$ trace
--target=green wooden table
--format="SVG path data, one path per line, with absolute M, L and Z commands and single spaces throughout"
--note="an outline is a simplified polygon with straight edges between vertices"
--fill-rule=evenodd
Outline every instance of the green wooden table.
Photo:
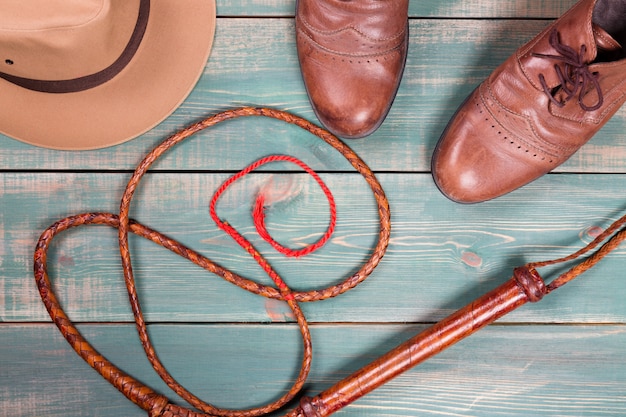
M 315 359 L 306 394 L 317 394 L 427 326 L 505 281 L 517 265 L 567 254 L 584 245 L 626 210 L 626 140 L 626 112 L 623 108 L 594 139 L 555 172 L 507 196 L 477 205 L 458 205 L 444 198 L 434 186 L 429 171 L 431 153 L 442 130 L 458 105 L 473 88 L 520 45 L 572 5 L 574 1 L 416 0 L 410 4 L 410 48 L 405 74 L 393 107 L 384 125 L 369 138 L 348 142 L 376 173 L 389 198 L 392 212 L 392 240 L 383 262 L 362 285 L 338 298 L 302 306 L 311 323 Z M 67 152 L 40 149 L 0 136 L 0 416 L 140 416 L 145 414 L 107 383 L 73 352 L 47 317 L 32 276 L 32 251 L 41 231 L 59 218 L 87 211 L 117 211 L 120 196 L 136 164 L 151 148 L 181 127 L 222 110 L 244 105 L 265 106 L 290 111 L 317 123 L 301 81 L 295 48 L 293 0 L 219 0 L 216 39 L 205 73 L 189 98 L 167 121 L 141 137 L 119 146 L 97 151 Z M 340 411 L 345 416 L 626 416 L 626 248 L 620 248 L 593 270 L 536 304 L 524 307 Z M 338 223 L 334 237 L 322 250 L 300 259 L 285 259 L 256 237 L 249 212 L 254 193 L 262 187 L 275 186 L 267 223 L 275 239 L 294 246 L 315 240 L 328 224 L 327 201 L 311 179 L 289 165 L 272 165 L 241 182 L 220 201 L 219 213 L 252 240 L 293 288 L 308 289 L 336 283 L 356 270 L 374 246 L 378 226 L 374 201 L 364 181 L 336 151 L 308 133 L 273 119 L 238 119 L 201 133 L 169 153 L 145 178 L 132 209 L 132 217 L 179 240 L 235 272 L 268 283 L 260 268 L 210 221 L 208 202 L 221 181 L 264 155 L 284 154 L 298 157 L 320 173 L 337 199 Z M 296 375 L 301 352 L 298 330 L 286 305 L 245 292 L 150 243 L 131 238 L 134 267 L 150 332 L 163 362 L 182 383 L 200 397 L 221 407 L 243 408 L 261 405 L 281 395 Z M 114 229 L 92 227 L 65 233 L 54 246 L 49 267 L 62 302 L 89 340 L 118 366 L 175 400 L 142 355 L 124 290 Z

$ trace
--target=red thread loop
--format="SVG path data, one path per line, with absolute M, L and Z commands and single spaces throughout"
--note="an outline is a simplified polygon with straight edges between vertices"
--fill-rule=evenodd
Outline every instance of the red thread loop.
M 299 302 L 313 302 L 337 296 L 355 287 L 368 277 L 384 256 L 390 240 L 390 217 L 389 204 L 381 185 L 369 167 L 357 154 L 334 135 L 302 118 L 286 112 L 267 108 L 243 107 L 222 112 L 200 121 L 174 134 L 161 143 L 140 162 L 129 181 L 121 199 L 119 215 L 108 213 L 84 213 L 62 219 L 45 230 L 38 241 L 33 260 L 35 279 L 43 302 L 52 320 L 75 351 L 102 376 L 128 398 L 152 415 L 161 414 L 170 416 L 219 416 L 256 417 L 271 413 L 290 403 L 302 389 L 311 370 L 312 346 L 309 327 Z M 215 213 L 216 194 L 211 203 L 211 216 L 219 221 L 220 227 L 228 229 L 249 254 L 268 271 L 278 288 L 252 281 L 220 266 L 204 256 L 148 227 L 130 219 L 130 205 L 141 179 L 156 160 L 173 147 L 197 133 L 227 120 L 253 116 L 260 116 L 280 120 L 303 129 L 319 138 L 339 152 L 354 169 L 359 172 L 369 186 L 375 199 L 380 222 L 377 243 L 366 262 L 355 272 L 339 283 L 320 290 L 300 291 L 291 291 L 277 274 L 254 248 L 226 222 L 220 222 Z M 266 405 L 240 410 L 219 408 L 202 400 L 187 390 L 171 375 L 160 361 L 149 336 L 146 322 L 141 308 L 133 273 L 129 237 L 131 232 L 161 246 L 251 293 L 273 299 L 284 299 L 292 311 L 302 337 L 302 359 L 299 372 L 291 388 L 277 399 Z M 119 246 L 126 287 L 141 344 L 151 365 L 167 386 L 200 412 L 170 403 L 168 399 L 152 390 L 118 368 L 95 350 L 72 323 L 59 303 L 47 271 L 47 252 L 54 237 L 68 229 L 84 225 L 105 224 L 118 230 Z M 222 191 L 236 179 L 235 177 L 221 187 Z M 261 163 L 257 162 L 248 172 Z
M 310 254 L 324 245 L 329 239 L 333 233 L 336 225 L 336 205 L 332 193 L 316 172 L 303 162 L 293 156 L 279 155 L 271 155 L 258 160 L 225 181 L 214 194 L 210 204 L 210 215 L 219 228 L 229 235 L 242 247 L 248 251 L 270 277 L 282 292 L 285 300 L 294 300 L 289 288 L 257 251 L 250 242 L 225 221 L 219 218 L 216 212 L 217 201 L 226 190 L 230 186 L 237 180 L 263 165 L 274 162 L 289 162 L 297 165 L 314 178 L 324 193 L 329 203 L 330 217 L 329 225 L 325 233 L 317 242 L 297 250 L 286 247 L 276 241 L 268 232 L 265 223 L 265 196 L 261 193 L 257 196 L 252 213 L 254 224 L 259 235 L 277 251 L 289 257 L 298 257 Z

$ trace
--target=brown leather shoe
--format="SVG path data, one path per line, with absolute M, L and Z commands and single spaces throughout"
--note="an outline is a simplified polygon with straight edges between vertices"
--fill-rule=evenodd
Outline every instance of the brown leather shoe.
M 408 46 L 408 0 L 298 0 L 296 8 L 296 26 L 298 55 L 303 79 L 313 108 L 320 122 L 333 133 L 344 138 L 359 138 L 369 135 L 377 129 L 386 117 L 394 99 L 402 77 Z
M 626 53 L 619 44 L 626 44 L 626 0 L 582 0 L 502 64 L 466 99 L 448 125 L 437 145 L 432 162 L 433 177 L 438 187 L 448 198 L 461 203 L 481 202 L 500 196 L 526 184 L 549 172 L 564 162 L 584 144 L 607 122 L 626 100 Z

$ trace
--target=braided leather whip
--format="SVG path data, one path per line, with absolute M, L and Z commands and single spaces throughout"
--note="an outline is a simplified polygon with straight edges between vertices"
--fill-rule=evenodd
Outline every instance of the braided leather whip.
M 52 319 L 68 342 L 83 359 L 128 398 L 153 416 L 176 417 L 206 417 L 210 416 L 249 417 L 270 413 L 282 407 L 294 398 L 303 386 L 309 372 L 312 355 L 310 335 L 306 321 L 298 303 L 320 300 L 338 295 L 354 287 L 364 280 L 379 263 L 389 243 L 390 231 L 389 206 L 382 187 L 366 164 L 346 145 L 330 133 L 290 113 L 264 108 L 239 108 L 217 114 L 191 126 L 168 138 L 144 158 L 134 173 L 122 197 L 119 215 L 108 213 L 86 213 L 68 217 L 57 222 L 43 232 L 37 244 L 34 255 L 34 275 L 42 299 Z M 303 292 L 291 291 L 278 276 L 277 288 L 261 285 L 223 268 L 189 248 L 147 227 L 129 219 L 130 202 L 139 182 L 154 161 L 175 145 L 197 132 L 226 120 L 243 116 L 264 116 L 282 120 L 300 127 L 316 135 L 339 151 L 364 178 L 372 190 L 377 204 L 380 223 L 378 241 L 370 257 L 357 272 L 339 284 L 325 289 Z M 226 410 L 215 407 L 201 400 L 188 391 L 171 376 L 160 362 L 150 340 L 137 296 L 132 270 L 128 239 L 129 232 L 150 240 L 166 248 L 230 282 L 256 294 L 286 301 L 293 312 L 302 335 L 304 351 L 300 372 L 291 389 L 276 401 L 262 407 L 245 410 Z M 47 251 L 53 238 L 58 234 L 74 226 L 101 224 L 117 228 L 125 281 L 139 336 L 147 356 L 155 370 L 171 389 L 193 406 L 197 411 L 170 403 L 168 399 L 123 372 L 96 351 L 81 335 L 62 309 L 53 290 L 47 271 Z M 543 296 L 573 279 L 593 266 L 626 238 L 626 215 L 614 223 L 584 248 L 567 257 L 545 262 L 530 263 L 514 270 L 513 277 L 500 286 L 484 295 L 313 398 L 303 397 L 298 407 L 286 415 L 290 417 L 324 417 L 330 415 L 393 378 L 526 303 L 539 301 Z M 603 246 L 585 260 L 546 285 L 535 268 L 572 260 L 584 255 L 606 241 Z M 259 261 L 265 262 L 262 256 L 252 247 L 247 247 L 248 252 Z

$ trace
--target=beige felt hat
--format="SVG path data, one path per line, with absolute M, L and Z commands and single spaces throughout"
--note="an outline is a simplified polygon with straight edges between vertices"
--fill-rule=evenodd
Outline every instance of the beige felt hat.
M 215 0 L 2 0 L 0 17 L 0 133 L 30 144 L 55 149 L 95 149 L 122 143 L 147 131 L 162 121 L 174 111 L 190 93 L 205 68 L 215 32 L 216 14 Z

